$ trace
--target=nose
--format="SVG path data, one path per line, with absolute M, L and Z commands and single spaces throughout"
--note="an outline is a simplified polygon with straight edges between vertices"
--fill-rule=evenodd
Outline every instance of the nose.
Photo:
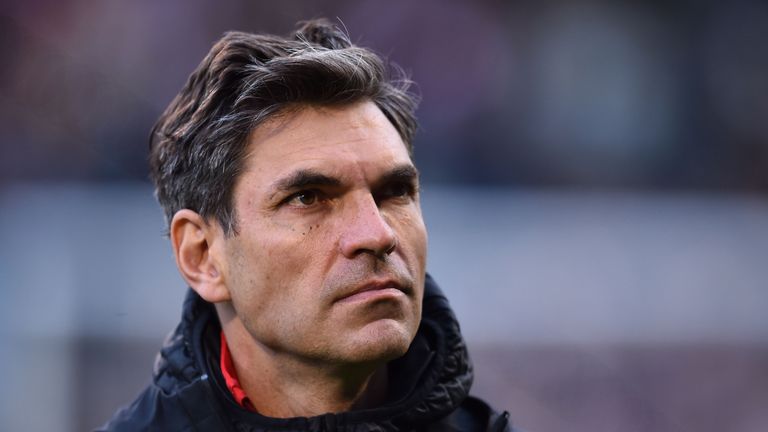
M 340 241 L 340 248 L 343 255 L 351 259 L 361 254 L 370 254 L 382 258 L 392 253 L 397 245 L 397 238 L 395 232 L 383 216 L 372 195 L 368 194 L 356 201 L 354 206 L 350 208 L 344 219 Z

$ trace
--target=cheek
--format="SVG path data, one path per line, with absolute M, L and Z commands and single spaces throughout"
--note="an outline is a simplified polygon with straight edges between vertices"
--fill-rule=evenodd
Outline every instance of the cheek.
M 257 307 L 262 314 L 272 314 L 278 308 L 283 309 L 291 304 L 299 301 L 298 292 L 302 286 L 312 285 L 313 279 L 318 277 L 319 266 L 315 264 L 321 261 L 323 240 L 327 237 L 322 231 L 322 224 L 316 223 L 311 225 L 294 225 L 289 228 L 273 226 L 265 229 L 270 235 L 257 237 L 251 236 L 252 241 L 248 243 L 247 259 L 240 259 L 237 270 L 240 274 L 240 288 L 243 292 L 242 300 L 253 304 L 249 308 L 253 313 Z
M 227 255 L 229 272 L 227 284 L 237 309 L 246 314 L 253 316 L 263 313 L 268 312 L 269 304 L 273 302 L 277 290 L 275 288 L 284 284 L 282 271 L 284 267 L 276 264 L 286 260 L 285 255 L 275 238 L 256 235 L 256 231 L 263 231 L 252 229 L 243 229 L 233 243 Z
M 419 210 L 413 211 L 403 212 L 394 216 L 393 220 L 396 221 L 402 246 L 408 250 L 409 254 L 413 254 L 418 261 L 422 263 L 426 260 L 427 238 L 427 234 L 425 225 Z
M 237 275 L 233 281 L 232 291 L 232 299 L 237 315 L 254 338 L 270 346 L 276 347 L 298 330 L 295 327 L 309 309 L 306 304 L 302 304 L 302 299 L 297 289 L 304 284 L 305 270 L 295 252 L 302 249 L 277 247 L 275 243 L 263 244 L 261 249 L 252 249 L 239 260 L 235 271 Z

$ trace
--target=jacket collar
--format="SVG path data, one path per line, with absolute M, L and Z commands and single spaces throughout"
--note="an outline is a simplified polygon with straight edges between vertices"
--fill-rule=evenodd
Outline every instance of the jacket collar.
M 204 385 L 212 393 L 211 398 L 218 400 L 219 416 L 230 418 L 233 422 L 251 425 L 251 429 L 316 430 L 344 425 L 350 430 L 386 430 L 388 425 L 426 423 L 446 415 L 456 409 L 468 394 L 473 378 L 472 368 L 465 343 L 460 333 L 459 325 L 445 296 L 431 277 L 426 275 L 422 321 L 416 337 L 405 356 L 390 363 L 391 386 L 397 396 L 387 405 L 373 409 L 360 410 L 308 418 L 276 419 L 250 412 L 237 405 L 224 384 L 218 361 L 220 355 L 218 334 L 220 327 L 213 306 L 203 300 L 190 288 L 185 299 L 181 322 L 166 340 L 155 364 L 154 383 L 167 394 L 184 394 L 187 387 Z

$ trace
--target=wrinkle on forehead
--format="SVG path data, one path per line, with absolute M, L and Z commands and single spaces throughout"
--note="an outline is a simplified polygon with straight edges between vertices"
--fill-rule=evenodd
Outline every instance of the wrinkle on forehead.
M 372 101 L 366 100 L 358 103 L 336 107 L 308 105 L 287 108 L 254 129 L 247 138 L 249 147 L 248 156 L 264 145 L 272 141 L 279 135 L 298 144 L 310 141 L 316 140 L 316 136 L 310 135 L 305 127 L 307 122 L 314 122 L 314 127 L 321 126 L 318 131 L 322 136 L 327 137 L 332 134 L 338 138 L 339 132 L 349 136 L 344 137 L 344 141 L 353 144 L 357 142 L 375 138 L 381 138 L 381 131 L 393 136 L 405 147 L 396 129 Z M 359 115 L 344 115 L 332 122 L 315 122 L 315 118 L 329 117 L 335 114 L 356 111 Z M 313 150 L 324 147 L 333 142 L 322 142 L 313 147 L 308 147 L 302 150 Z M 361 114 L 357 108 L 365 109 Z
M 310 168 L 335 171 L 348 169 L 337 163 L 342 160 L 355 164 L 361 172 L 378 165 L 410 163 L 411 159 L 406 147 L 395 128 L 373 102 L 365 101 L 356 104 L 337 107 L 326 107 L 310 106 L 298 107 L 266 122 L 252 131 L 249 137 L 249 150 L 247 154 L 247 170 L 257 168 L 262 161 L 273 160 L 286 162 L 294 168 Z M 368 146 L 364 152 L 359 151 L 362 146 Z

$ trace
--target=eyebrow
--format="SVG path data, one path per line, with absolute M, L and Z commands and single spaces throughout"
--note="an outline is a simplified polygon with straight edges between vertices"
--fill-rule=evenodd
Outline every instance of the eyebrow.
M 338 178 L 327 175 L 312 169 L 300 169 L 279 180 L 275 181 L 270 188 L 272 196 L 282 192 L 286 192 L 298 190 L 310 186 L 323 186 L 338 187 L 342 185 L 342 181 Z M 378 184 L 385 184 L 395 182 L 416 182 L 419 176 L 418 170 L 413 165 L 407 164 L 403 164 L 392 169 L 383 174 L 376 182 Z
M 341 181 L 337 178 L 326 175 L 314 170 L 308 169 L 300 169 L 285 177 L 274 182 L 270 189 L 273 191 L 273 195 L 282 192 L 297 190 L 309 186 L 330 186 L 337 187 L 341 185 Z
M 376 183 L 382 185 L 390 183 L 400 182 L 407 183 L 416 183 L 419 177 L 419 172 L 413 165 L 407 164 L 403 164 L 392 169 L 387 172 L 378 179 Z

